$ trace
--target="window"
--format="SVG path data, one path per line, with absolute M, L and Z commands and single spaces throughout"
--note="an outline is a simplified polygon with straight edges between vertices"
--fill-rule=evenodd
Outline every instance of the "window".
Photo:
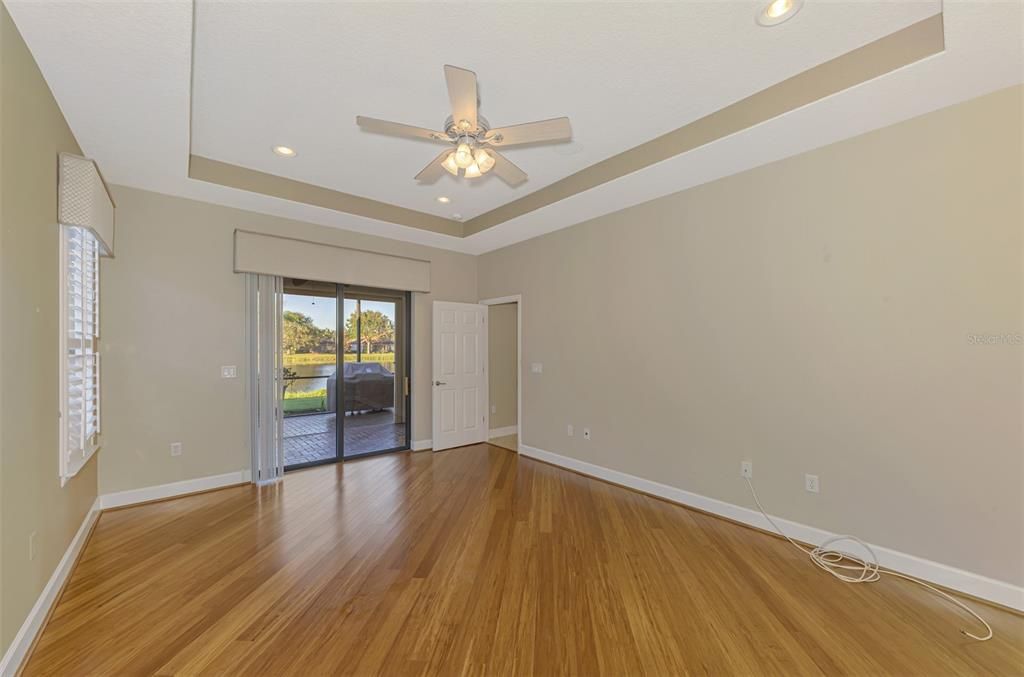
M 60 306 L 61 310 L 61 441 L 60 474 L 62 484 L 78 472 L 98 448 L 100 427 L 100 396 L 98 339 L 99 335 L 99 266 L 100 244 L 90 229 L 74 226 L 62 226 L 60 254 L 61 266 Z

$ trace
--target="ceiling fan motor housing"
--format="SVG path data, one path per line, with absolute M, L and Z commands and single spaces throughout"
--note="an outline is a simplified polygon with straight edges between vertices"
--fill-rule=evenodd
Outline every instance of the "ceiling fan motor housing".
M 446 133 L 454 142 L 463 137 L 469 137 L 477 141 L 482 141 L 487 132 L 490 130 L 490 125 L 484 116 L 477 114 L 477 130 L 462 130 L 457 127 L 454 117 L 450 115 L 445 119 L 444 129 Z

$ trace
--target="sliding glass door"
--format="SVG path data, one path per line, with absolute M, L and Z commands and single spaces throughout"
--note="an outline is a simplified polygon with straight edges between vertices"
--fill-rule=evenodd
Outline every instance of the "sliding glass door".
M 285 278 L 284 283 L 282 330 L 283 377 L 282 381 L 283 441 L 286 470 L 379 453 L 408 449 L 410 431 L 408 385 L 409 361 L 409 293 L 345 287 L 331 283 Z
M 284 282 L 282 344 L 283 377 L 282 381 L 283 441 L 286 468 L 297 467 L 338 460 L 338 443 L 336 408 L 333 401 L 338 359 L 337 335 L 338 307 L 338 285 L 286 278 Z
M 344 344 L 343 365 L 344 381 L 343 394 L 344 454 L 345 458 L 408 448 L 407 346 L 406 293 L 346 287 L 344 291 L 343 312 L 343 336 Z

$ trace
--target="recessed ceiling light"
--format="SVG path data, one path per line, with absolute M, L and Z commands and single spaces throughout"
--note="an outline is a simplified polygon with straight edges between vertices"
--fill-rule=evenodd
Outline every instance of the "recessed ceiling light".
M 450 198 L 449 198 L 445 196 L 440 196 L 435 199 L 440 203 L 445 204 L 446 204 L 450 202 Z
M 772 0 L 769 4 L 757 12 L 756 19 L 758 24 L 764 26 L 772 26 L 780 24 L 790 19 L 802 8 L 803 0 Z
M 277 155 L 283 157 L 293 157 L 297 154 L 295 150 L 290 147 L 282 145 L 277 145 L 272 147 L 272 151 Z

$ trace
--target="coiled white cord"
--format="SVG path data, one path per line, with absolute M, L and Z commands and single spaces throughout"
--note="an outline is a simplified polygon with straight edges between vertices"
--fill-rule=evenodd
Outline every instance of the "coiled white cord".
M 986 628 L 985 636 L 978 636 L 962 628 L 959 631 L 966 636 L 978 641 L 987 641 L 993 637 L 993 631 L 990 625 L 977 613 L 960 601 L 947 593 L 919 579 L 889 570 L 880 567 L 875 553 L 869 545 L 856 537 L 847 535 L 832 537 L 811 550 L 790 538 L 765 511 L 749 478 L 745 478 L 753 499 L 762 514 L 778 533 L 794 546 L 808 555 L 814 564 L 838 579 L 847 583 L 868 583 L 878 581 L 883 573 L 913 582 L 941 596 L 972 616 Z M 832 549 L 831 545 L 843 541 L 848 541 L 858 544 L 868 553 L 870 560 L 863 559 Z

